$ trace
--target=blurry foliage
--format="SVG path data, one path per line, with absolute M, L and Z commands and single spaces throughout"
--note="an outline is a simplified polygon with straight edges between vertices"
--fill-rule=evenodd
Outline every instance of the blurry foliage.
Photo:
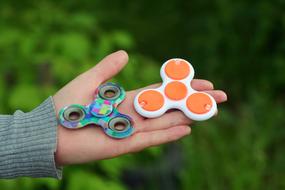
M 4 114 L 10 114 L 17 109 L 29 111 L 77 75 L 93 66 L 106 55 L 118 49 L 125 49 L 131 54 L 128 66 L 113 80 L 121 83 L 128 90 L 140 87 L 160 81 L 159 69 L 164 60 L 173 57 L 182 57 L 191 61 L 196 69 L 196 78 L 204 78 L 212 80 L 216 88 L 223 88 L 229 94 L 229 102 L 220 106 L 219 116 L 208 121 L 194 124 L 192 135 L 177 143 L 150 149 L 136 154 L 79 166 L 65 167 L 63 180 L 22 178 L 14 180 L 0 180 L 0 190 L 24 189 L 46 189 L 50 190 L 61 189 L 112 189 L 116 190 L 127 189 L 211 189 L 215 190 L 226 189 L 285 189 L 285 158 L 284 154 L 285 138 L 284 99 L 285 89 L 285 4 L 283 0 L 235 1 L 216 0 L 212 1 L 188 1 L 184 0 L 156 1 L 138 1 L 116 0 L 109 2 L 99 0 L 91 1 L 87 0 L 39 1 L 32 0 L 22 1 L 0 0 L 0 111 Z

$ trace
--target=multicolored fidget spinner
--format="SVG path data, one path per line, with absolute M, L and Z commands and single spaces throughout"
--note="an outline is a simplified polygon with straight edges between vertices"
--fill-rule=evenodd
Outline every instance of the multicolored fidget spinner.
M 165 113 L 168 109 L 178 109 L 182 111 L 189 118 L 197 121 L 206 120 L 210 118 L 214 115 L 217 110 L 217 105 L 213 97 L 206 93 L 202 92 L 198 92 L 191 88 L 191 82 L 194 76 L 194 69 L 190 63 L 183 59 L 178 58 L 174 58 L 167 61 L 162 65 L 160 72 L 163 82 L 161 86 L 155 89 L 150 89 L 144 90 L 137 95 L 134 101 L 134 106 L 137 112 L 141 115 L 145 117 L 151 118 L 158 117 Z
M 101 126 L 106 134 L 114 138 L 123 138 L 127 137 L 131 135 L 133 131 L 133 120 L 129 116 L 122 114 L 118 111 L 116 107 L 123 101 L 126 95 L 124 89 L 120 86 L 114 83 L 106 83 L 98 87 L 95 93 L 95 97 L 94 101 L 90 104 L 86 106 L 81 105 L 77 104 L 70 105 L 60 110 L 59 115 L 59 121 L 62 126 L 72 129 L 76 129 L 84 127 L 90 124 L 95 124 Z

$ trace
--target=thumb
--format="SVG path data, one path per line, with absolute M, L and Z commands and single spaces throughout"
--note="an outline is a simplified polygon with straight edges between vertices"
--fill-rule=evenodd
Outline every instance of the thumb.
M 96 81 L 97 85 L 99 85 L 103 82 L 113 77 L 114 76 L 127 64 L 128 60 L 128 55 L 125 51 L 121 50 L 116 52 L 115 52 L 107 56 L 102 60 L 94 67 L 82 74 L 83 75 L 79 78 L 82 78 L 82 80 L 86 81 L 86 79 L 89 81 Z
M 57 107 L 62 107 L 72 103 L 88 104 L 93 98 L 95 90 L 101 83 L 109 79 L 116 74 L 125 66 L 128 61 L 128 54 L 124 51 L 121 50 L 111 54 L 106 57 L 96 65 L 96 66 L 81 74 L 70 82 L 54 95 L 54 99 L 61 101 L 56 103 Z M 66 98 L 71 97 L 73 98 Z

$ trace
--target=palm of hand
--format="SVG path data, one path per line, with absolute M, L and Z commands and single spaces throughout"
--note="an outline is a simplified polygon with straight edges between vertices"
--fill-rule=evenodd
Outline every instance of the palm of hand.
M 182 112 L 178 111 L 169 112 L 159 118 L 151 119 L 146 119 L 141 116 L 134 110 L 133 101 L 136 94 L 143 89 L 140 89 L 127 92 L 125 100 L 118 106 L 118 110 L 122 113 L 130 116 L 135 122 L 134 126 L 135 130 L 133 135 L 124 139 L 115 139 L 111 138 L 104 133 L 100 127 L 88 126 L 77 130 L 67 129 L 58 125 L 58 145 L 56 155 L 56 159 L 57 165 L 62 165 L 88 162 L 94 160 L 99 160 L 114 157 L 126 153 L 139 151 L 147 147 L 153 146 L 173 141 L 179 139 L 184 136 L 190 134 L 190 128 L 187 126 L 192 122 L 188 118 L 184 116 Z M 120 51 L 108 56 L 92 69 L 80 75 L 64 87 L 54 95 L 54 101 L 57 112 L 63 107 L 72 104 L 78 104 L 87 105 L 93 100 L 95 89 L 103 82 L 107 80 L 119 72 L 127 62 L 128 58 L 126 52 Z M 215 98 L 218 103 L 226 100 L 226 95 L 221 91 L 214 91 L 211 83 L 204 80 L 192 80 L 192 87 L 197 90 L 202 90 L 208 92 Z

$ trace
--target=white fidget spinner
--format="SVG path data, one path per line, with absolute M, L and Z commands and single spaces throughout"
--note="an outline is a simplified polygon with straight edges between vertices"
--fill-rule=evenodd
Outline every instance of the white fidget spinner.
M 141 91 L 135 98 L 134 102 L 134 106 L 137 112 L 141 115 L 145 117 L 150 118 L 158 117 L 164 114 L 167 110 L 172 109 L 178 109 L 182 111 L 189 118 L 197 121 L 206 120 L 212 117 L 216 113 L 217 109 L 217 105 L 213 97 L 208 94 L 204 92 L 199 92 L 191 88 L 191 82 L 194 76 L 194 69 L 190 63 L 183 59 L 178 58 L 174 58 L 167 61 L 162 65 L 160 72 L 161 77 L 163 81 L 162 85 L 160 87 L 153 89 L 149 89 Z

